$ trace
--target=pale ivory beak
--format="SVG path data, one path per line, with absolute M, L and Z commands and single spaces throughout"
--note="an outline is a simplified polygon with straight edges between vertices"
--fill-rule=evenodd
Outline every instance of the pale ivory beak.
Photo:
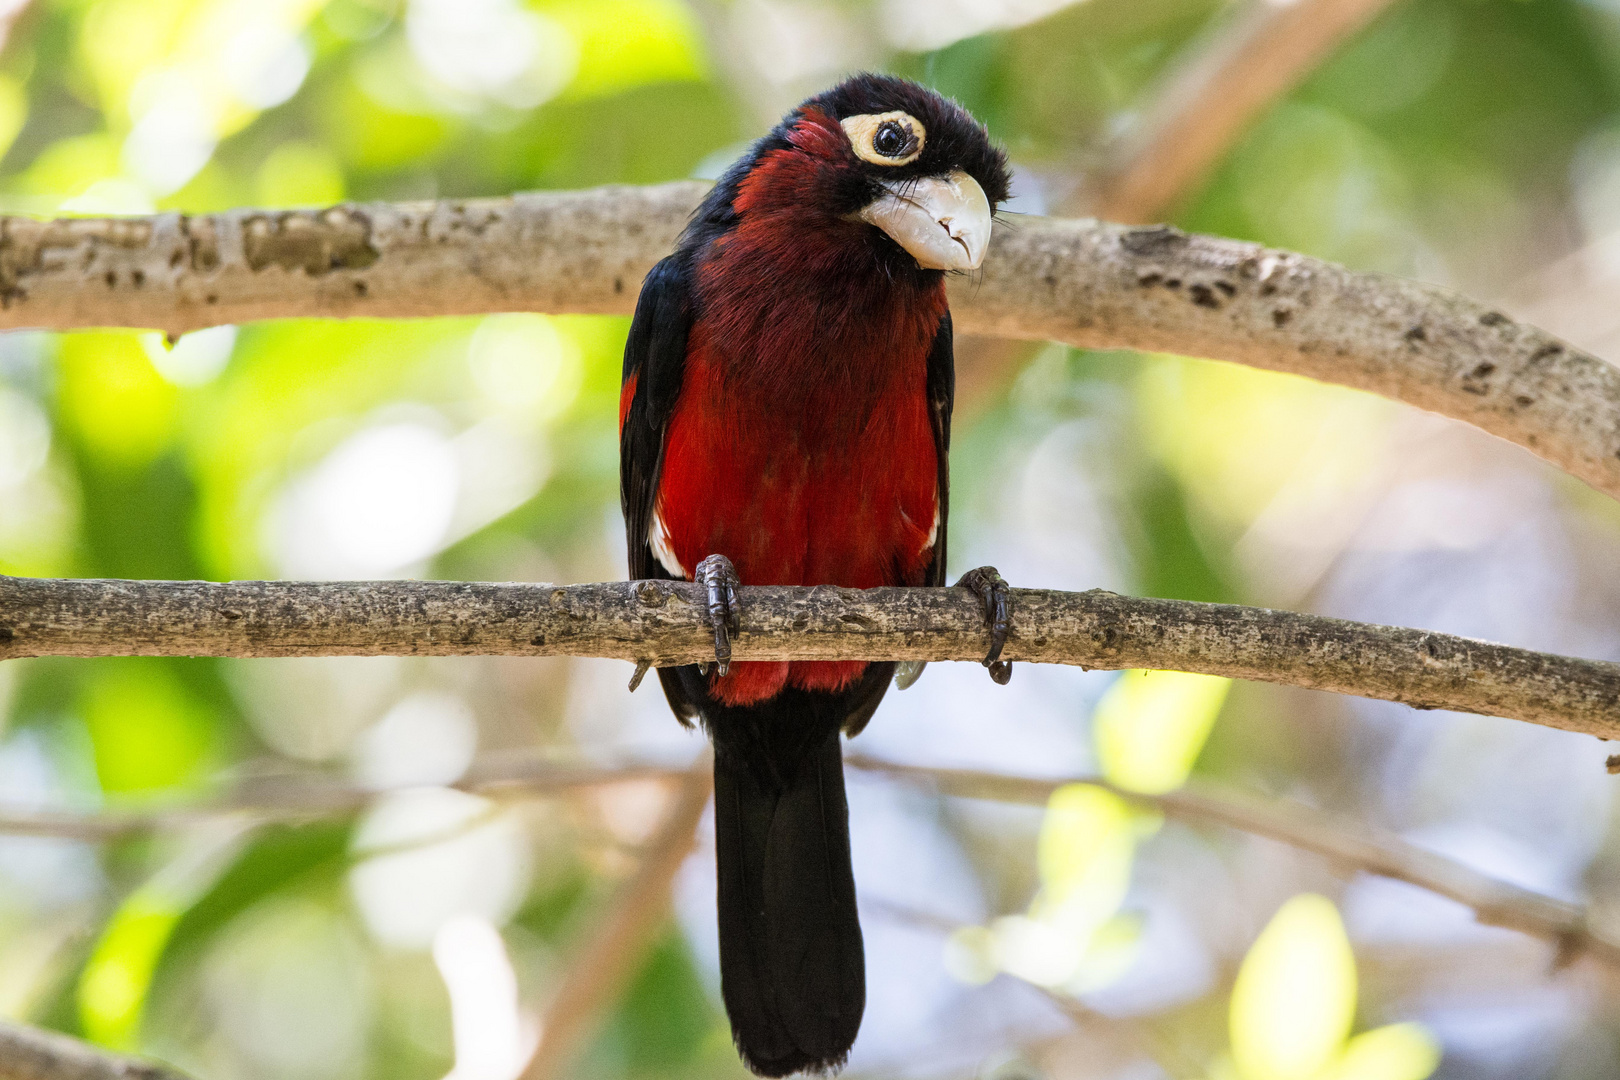
M 924 268 L 955 271 L 977 269 L 984 259 L 991 231 L 992 214 L 988 199 L 979 184 L 964 171 L 956 170 L 944 177 L 886 183 L 887 192 L 860 211 L 859 218 L 884 230 Z

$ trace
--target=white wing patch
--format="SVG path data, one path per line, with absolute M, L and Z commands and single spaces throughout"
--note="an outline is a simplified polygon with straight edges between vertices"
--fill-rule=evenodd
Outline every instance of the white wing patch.
M 918 549 L 919 553 L 933 548 L 937 540 L 941 523 L 941 509 L 936 489 L 935 508 L 932 523 L 925 539 Z M 905 511 L 901 510 L 900 515 L 907 525 L 914 526 L 914 522 Z
M 679 578 L 689 580 L 692 575 L 680 562 L 674 553 L 668 531 L 656 507 L 649 525 L 647 541 L 652 552 L 659 563 L 669 572 Z

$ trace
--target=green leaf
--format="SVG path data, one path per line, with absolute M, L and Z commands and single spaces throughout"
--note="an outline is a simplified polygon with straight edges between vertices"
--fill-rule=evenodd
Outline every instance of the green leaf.
M 1359 1035 L 1349 1041 L 1339 1059 L 1321 1080 L 1426 1080 L 1437 1069 L 1441 1059 L 1441 1049 L 1436 1039 L 1424 1026 L 1414 1023 L 1402 1023 L 1385 1026 Z
M 999 918 L 991 925 L 992 947 L 988 953 L 999 967 L 1037 985 L 1062 987 L 1078 977 L 1097 943 L 1095 936 L 1117 915 L 1129 888 L 1137 838 L 1141 835 L 1142 817 L 1117 796 L 1096 786 L 1076 784 L 1060 788 L 1050 799 L 1038 841 L 1037 860 L 1043 886 L 1026 916 L 1016 915 Z M 1098 971 L 1118 969 L 1118 949 L 1112 949 L 1113 960 L 1099 964 Z M 972 969 L 968 954 L 959 955 L 964 972 Z M 1118 934 L 1108 944 L 1118 944 Z
M 345 183 L 341 165 L 331 150 L 317 144 L 292 139 L 280 145 L 267 156 L 259 168 L 256 179 L 256 195 L 258 204 L 268 207 L 324 206 L 341 201 L 345 193 Z
M 1128 887 L 1136 837 L 1133 812 L 1120 798 L 1095 786 L 1075 784 L 1062 787 L 1050 798 L 1038 841 L 1037 858 L 1043 889 L 1037 910 L 1080 907 L 1094 914 L 1098 923 L 1117 911 Z
M 182 911 L 173 904 L 143 891 L 130 899 L 113 917 L 81 975 L 78 991 L 80 1017 L 85 1035 L 91 1040 L 114 1049 L 133 1050 L 138 1046 L 139 1027 L 152 975 Z
M 652 83 L 702 80 L 707 68 L 701 31 L 693 11 L 679 0 L 572 0 L 544 5 L 540 8 L 570 33 L 578 46 L 578 66 L 566 94 L 575 98 L 605 96 Z
M 1126 671 L 1113 685 L 1094 710 L 1093 725 L 1099 757 L 1105 776 L 1120 787 L 1151 794 L 1169 792 L 1184 783 L 1208 737 L 1230 689 L 1231 679 L 1166 671 Z
M 108 792 L 138 792 L 179 786 L 198 776 L 211 751 L 214 738 L 214 717 L 164 665 L 147 661 L 115 661 L 102 665 L 100 677 L 90 684 L 84 702 L 84 718 L 92 740 L 96 770 L 102 789 Z
M 141 343 L 139 333 L 124 331 L 95 331 L 62 335 L 59 353 L 58 407 L 64 421 L 73 428 L 87 450 L 99 459 L 129 469 L 146 466 L 170 444 L 178 431 L 178 390 L 158 373 Z
M 81 1026 L 88 1039 L 122 1051 L 139 1049 L 141 1025 L 156 970 L 184 913 L 232 862 L 249 834 L 246 826 L 224 823 L 194 833 L 169 862 L 123 902 L 106 926 L 78 980 L 77 999 Z
M 1357 978 L 1354 956 L 1338 912 L 1331 901 L 1319 895 L 1304 894 L 1287 901 L 1255 941 L 1244 960 L 1231 995 L 1230 1032 L 1233 1058 L 1243 1080 L 1314 1080 L 1338 1054 L 1351 1030 L 1357 998 Z

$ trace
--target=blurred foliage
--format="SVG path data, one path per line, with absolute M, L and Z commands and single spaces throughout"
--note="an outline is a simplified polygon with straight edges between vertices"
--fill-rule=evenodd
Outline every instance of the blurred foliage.
M 1350 1037 L 1356 1010 L 1357 976 L 1354 957 L 1337 909 L 1325 897 L 1307 894 L 1289 899 L 1271 920 L 1245 956 L 1232 991 L 1231 1020 L 1232 1057 L 1215 1071 L 1240 1080 L 1424 1080 L 1439 1066 L 1440 1052 L 1432 1037 L 1416 1024 L 1395 1024 Z
M 1175 672 L 1130 672 L 1120 677 L 1094 708 L 1091 718 L 1103 775 L 1121 788 L 1151 794 L 1167 793 L 1183 784 L 1202 750 L 1232 686 L 1229 679 Z
M 20 5 L 0 59 L 0 211 L 46 215 L 293 206 L 711 177 L 790 103 L 858 66 L 897 70 L 953 94 L 989 124 L 1017 165 L 1018 213 L 1059 205 L 1179 61 L 1240 12 L 1215 0 L 1093 0 L 1076 4 L 785 0 L 38 0 Z M 620 575 L 613 412 L 626 319 L 511 315 L 386 323 L 293 321 L 199 332 L 172 343 L 138 330 L 0 337 L 0 573 L 123 577 L 388 576 L 581 581 Z M 484 982 L 513 980 L 528 1016 L 549 995 L 573 945 L 611 894 L 659 802 L 613 791 L 510 812 L 446 796 L 383 801 L 353 822 L 199 829 L 105 844 L 0 841 L 0 1010 L 175 1061 L 209 1080 L 370 1076 L 510 1080 L 464 1063 L 452 1022 L 452 966 L 489 961 L 421 925 L 422 911 L 475 916 L 501 931 L 505 954 Z M 1619 221 L 1605 193 L 1620 170 L 1620 9 L 1597 0 L 1403 0 L 1258 121 L 1174 214 L 1177 223 L 1494 295 Z M 1403 409 L 1341 389 L 1208 361 L 1045 348 L 1008 385 L 964 406 L 954 450 L 953 553 L 986 552 L 1019 584 L 1111 588 L 1210 601 L 1310 602 L 1402 456 Z M 109 659 L 0 666 L 0 783 L 7 803 L 119 808 L 180 802 L 301 769 L 395 786 L 445 784 L 478 749 L 601 747 L 632 726 L 614 669 L 610 698 L 585 665 L 342 660 L 301 664 Z M 1301 887 L 1227 836 L 1196 840 L 1210 971 L 1177 1001 L 1140 1007 L 1196 1069 L 1223 1080 L 1421 1080 L 1436 1068 L 1435 1036 L 1417 1023 L 1368 1024 L 1425 1006 L 1388 978 L 1358 987 L 1356 955 L 1334 902 L 1311 894 L 1287 901 L 1257 938 L 1234 910 L 1266 913 Z M 1143 961 L 1155 923 L 1141 877 L 1153 851 L 1194 852 L 1194 840 L 1100 788 L 1065 786 L 1039 819 L 942 817 L 991 896 L 1012 897 L 951 934 L 943 963 L 960 985 L 983 986 L 1005 972 L 1071 997 L 1108 992 Z M 1309 791 L 1352 814 L 1389 815 L 1373 765 L 1378 740 L 1326 708 L 1187 675 L 1130 672 L 1056 698 L 1091 763 L 1120 788 L 1166 793 L 1197 770 L 1273 790 Z M 595 1038 L 580 1075 L 634 1078 L 737 1075 L 706 945 L 671 929 Z M 906 1048 L 914 1075 L 972 1072 L 945 1013 Z M 1613 1076 L 1615 1055 L 1569 1053 L 1567 1076 Z M 1052 707 L 1048 684 L 1021 673 L 1019 711 Z M 1013 1041 L 1043 1046 L 1051 1027 L 1008 1021 Z M 925 1007 L 888 1001 L 869 1026 Z
M 1159 831 L 1162 817 L 1100 786 L 1073 784 L 1059 788 L 1048 801 L 1036 846 L 1036 862 L 1041 886 L 1026 915 L 1002 916 L 986 927 L 965 927 L 952 934 L 945 961 L 962 981 L 982 984 L 1003 971 L 1040 986 L 1062 989 L 1076 995 L 1111 984 L 1135 961 L 1141 917 L 1125 909 L 1138 845 Z M 1094 707 L 1090 721 L 1104 778 L 1121 789 L 1149 794 L 1167 793 L 1185 783 L 1225 702 L 1231 680 L 1176 672 L 1131 671 L 1122 673 Z

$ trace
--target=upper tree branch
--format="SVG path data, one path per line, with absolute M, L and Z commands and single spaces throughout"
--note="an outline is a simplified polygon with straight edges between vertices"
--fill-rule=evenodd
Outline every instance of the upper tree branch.
M 397 581 L 349 583 L 243 582 L 227 583 L 0 578 L 0 658 L 51 655 L 315 656 L 320 655 L 575 655 L 651 661 L 660 666 L 704 661 L 714 649 L 701 587 L 686 582 L 617 582 L 575 586 Z M 1611 738 L 1620 738 L 1620 664 L 1556 656 L 1449 635 L 1266 609 L 1120 596 L 1112 593 L 1015 590 L 1016 613 L 1004 656 L 1011 660 L 1073 664 L 1097 669 L 1162 668 L 1222 675 L 1516 719 Z M 976 600 L 966 590 L 929 588 L 855 590 L 825 587 L 746 587 L 737 660 L 979 660 L 987 647 L 987 633 Z
M 1020 219 L 999 231 L 982 275 L 952 281 L 952 306 L 961 332 L 1058 341 L 1081 347 L 1130 347 L 1235 361 L 1360 388 L 1463 420 L 1527 448 L 1604 491 L 1620 498 L 1620 372 L 1597 359 L 1443 288 L 1370 274 L 1248 243 L 1086 221 Z M 0 327 L 151 326 L 173 334 L 213 324 L 282 317 L 424 316 L 509 311 L 629 313 L 645 270 L 666 253 L 705 186 L 688 183 L 418 204 L 374 204 L 295 212 L 234 211 L 217 215 L 42 221 L 0 217 Z

